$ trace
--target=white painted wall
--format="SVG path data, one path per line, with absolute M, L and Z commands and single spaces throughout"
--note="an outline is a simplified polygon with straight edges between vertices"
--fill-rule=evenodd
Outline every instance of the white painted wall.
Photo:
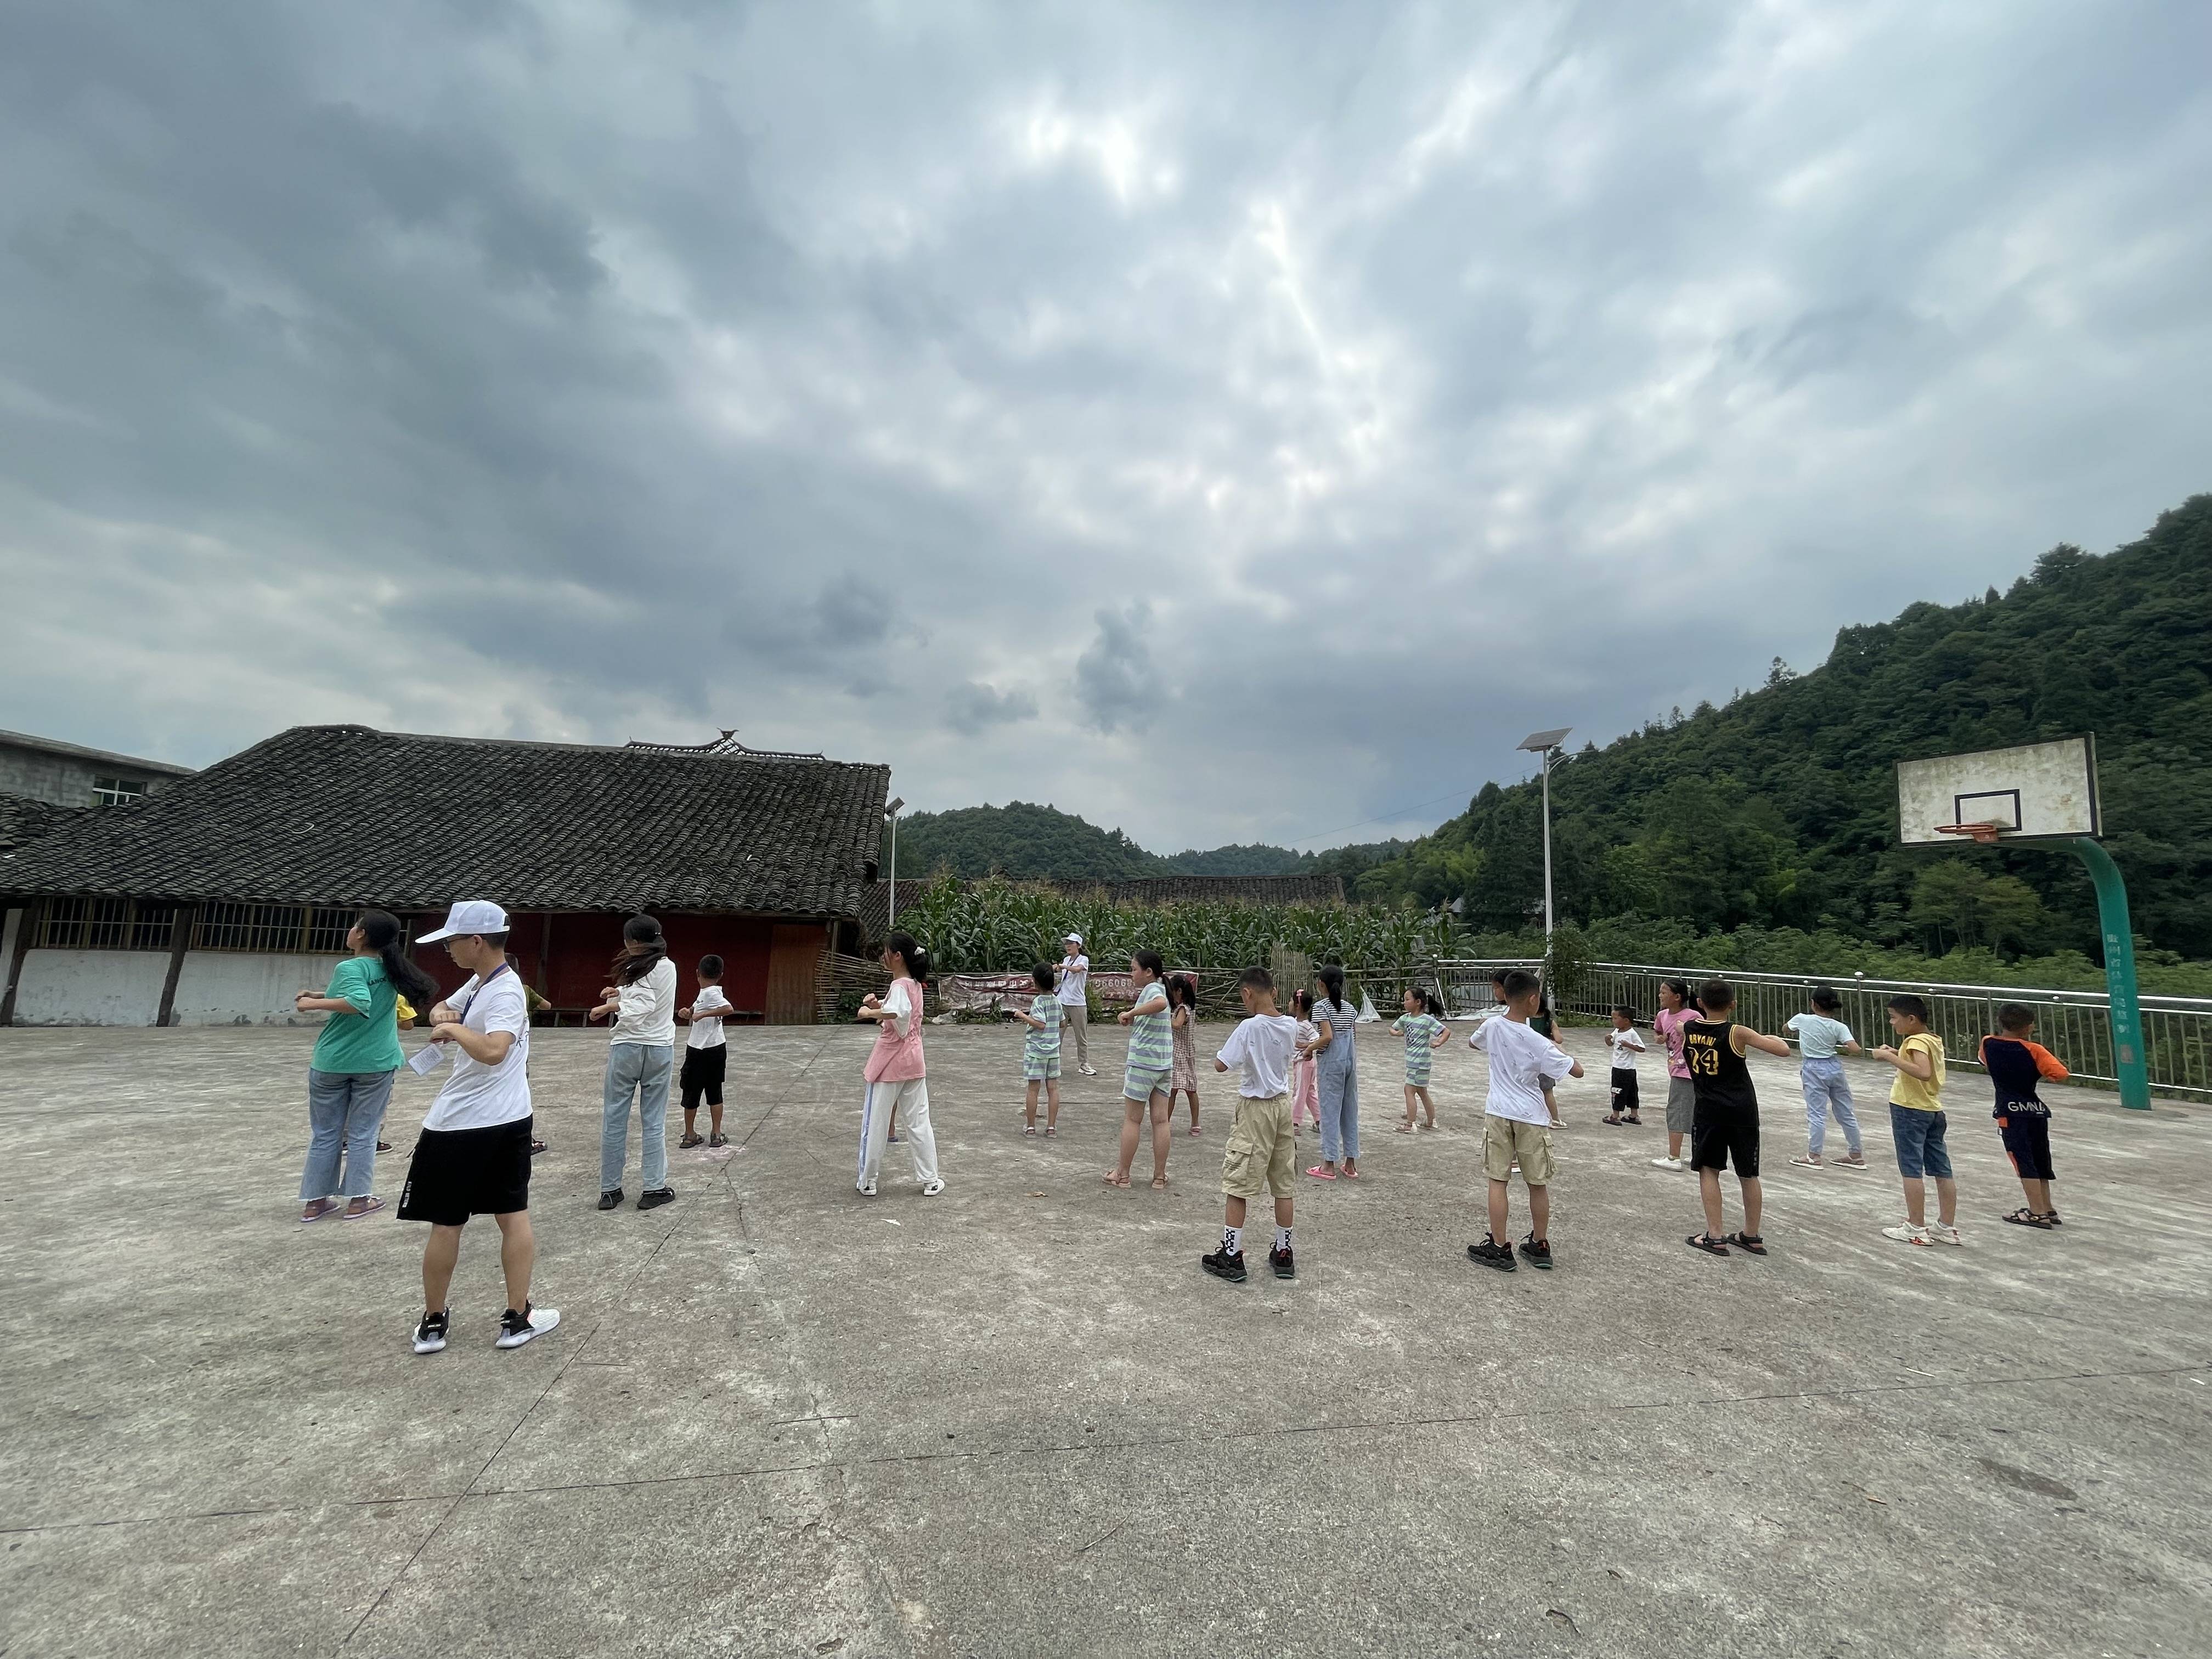
M 294 1012 L 291 999 L 303 988 L 321 993 L 343 953 L 322 955 L 192 951 L 185 957 L 173 1008 L 175 1022 L 183 1025 L 234 1024 L 320 1024 L 327 1017 L 319 1013 L 302 1015 Z
M 151 1025 L 156 1012 L 168 961 L 168 952 L 70 949 L 33 949 L 27 953 L 14 1016 L 15 1024 L 27 1025 Z
M 156 1014 L 168 962 L 168 952 L 35 949 L 27 954 L 15 1015 L 16 1024 L 29 1025 L 151 1025 Z M 301 988 L 321 991 L 341 956 L 194 951 L 185 957 L 173 1012 L 178 1024 L 319 1024 L 326 1016 L 295 1014 L 291 999 Z

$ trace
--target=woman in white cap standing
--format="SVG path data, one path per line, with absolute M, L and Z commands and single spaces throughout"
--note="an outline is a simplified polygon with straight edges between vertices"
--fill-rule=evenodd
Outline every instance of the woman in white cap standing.
M 1057 998 L 1062 1008 L 1063 1041 L 1071 1030 L 1075 1042 L 1077 1071 L 1086 1077 L 1097 1075 L 1087 1059 L 1087 984 L 1089 961 L 1084 951 L 1083 935 L 1072 932 L 1064 936 L 1064 957 L 1057 972 Z

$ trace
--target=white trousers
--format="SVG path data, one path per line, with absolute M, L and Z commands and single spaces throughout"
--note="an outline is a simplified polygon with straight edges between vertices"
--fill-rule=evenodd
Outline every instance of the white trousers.
M 861 1121 L 856 1188 L 865 1189 L 877 1181 L 895 1110 L 900 1119 L 902 1133 L 912 1149 L 915 1178 L 925 1185 L 939 1177 L 936 1146 L 929 1115 L 927 1078 L 897 1081 L 887 1080 L 866 1085 Z

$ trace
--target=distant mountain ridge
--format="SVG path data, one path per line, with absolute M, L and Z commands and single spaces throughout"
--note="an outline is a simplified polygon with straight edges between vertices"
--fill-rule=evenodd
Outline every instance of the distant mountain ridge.
M 1141 848 L 1119 829 L 1105 830 L 1047 805 L 1016 801 L 903 817 L 898 823 L 898 866 L 902 879 L 944 872 L 971 879 L 994 873 L 1024 879 L 1124 881 L 1178 876 L 1232 877 L 1334 874 L 1352 878 L 1380 860 L 1402 853 L 1407 843 L 1393 842 L 1316 854 L 1257 843 L 1158 855 Z

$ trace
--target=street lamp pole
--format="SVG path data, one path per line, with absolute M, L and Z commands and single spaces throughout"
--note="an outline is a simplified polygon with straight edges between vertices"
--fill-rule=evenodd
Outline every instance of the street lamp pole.
M 1529 734 L 1517 748 L 1539 754 L 1542 809 L 1542 840 L 1544 875 L 1543 907 L 1546 964 L 1550 964 L 1554 922 L 1552 835 L 1549 804 L 1549 770 L 1562 741 L 1574 728 L 1560 728 Z
M 886 931 L 895 923 L 896 902 L 896 846 L 897 815 L 904 804 L 902 797 L 894 797 L 884 808 L 884 816 L 890 825 L 890 878 L 888 890 Z

